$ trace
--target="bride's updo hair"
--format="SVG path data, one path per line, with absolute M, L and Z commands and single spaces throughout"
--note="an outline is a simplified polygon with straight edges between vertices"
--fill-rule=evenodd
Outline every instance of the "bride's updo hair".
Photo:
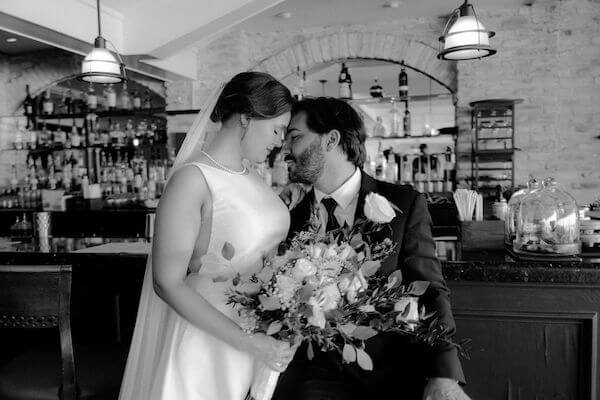
M 246 114 L 252 118 L 265 119 L 275 118 L 291 110 L 294 100 L 288 88 L 269 74 L 258 72 L 244 72 L 236 75 L 226 84 L 212 112 L 210 117 L 213 122 L 224 122 L 235 113 Z

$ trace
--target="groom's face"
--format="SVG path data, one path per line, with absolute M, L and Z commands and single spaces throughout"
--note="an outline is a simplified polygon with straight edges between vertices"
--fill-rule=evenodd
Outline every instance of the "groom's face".
M 284 151 L 288 153 L 284 159 L 288 162 L 289 170 L 289 177 L 292 182 L 297 182 L 310 184 L 314 184 L 321 175 L 325 164 L 325 154 L 322 142 L 323 135 L 311 131 L 306 124 L 306 113 L 302 111 L 293 115 L 288 127 Z

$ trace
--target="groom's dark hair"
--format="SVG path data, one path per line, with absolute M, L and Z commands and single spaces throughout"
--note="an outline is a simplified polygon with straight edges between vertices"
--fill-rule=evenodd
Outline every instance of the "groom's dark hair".
M 304 112 L 306 115 L 306 123 L 308 128 L 315 133 L 324 134 L 329 132 L 334 129 L 340 131 L 340 145 L 347 156 L 348 161 L 361 168 L 366 160 L 366 150 L 364 144 L 366 136 L 365 127 L 361 117 L 352 106 L 345 101 L 329 97 L 317 97 L 315 98 L 306 98 L 294 104 L 292 113 Z

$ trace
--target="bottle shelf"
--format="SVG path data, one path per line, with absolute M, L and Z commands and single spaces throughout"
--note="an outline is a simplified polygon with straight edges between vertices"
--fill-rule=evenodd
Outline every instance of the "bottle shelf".
M 481 141 L 498 140 L 510 140 L 514 139 L 510 136 L 505 136 L 503 137 L 495 137 L 483 138 L 481 137 L 477 138 L 477 141 Z
M 152 108 L 150 109 L 126 110 L 91 111 L 84 113 L 60 114 L 39 114 L 34 117 L 38 120 L 43 120 L 74 119 L 84 119 L 91 114 L 95 114 L 99 117 L 159 117 L 161 113 L 164 115 L 169 113 L 163 108 Z M 184 110 L 187 111 L 194 111 L 192 110 Z
M 35 149 L 24 148 L 22 149 L 3 149 L 0 151 L 24 151 L 32 153 L 43 153 L 55 151 L 82 150 L 89 148 L 98 148 L 106 150 L 131 150 L 149 148 L 163 148 L 168 145 L 165 143 L 155 143 L 153 144 L 141 144 L 137 146 L 131 145 L 120 145 L 108 144 L 110 145 L 97 144 L 82 146 L 75 147 L 75 146 L 70 147 L 62 146 L 42 147 L 38 147 Z

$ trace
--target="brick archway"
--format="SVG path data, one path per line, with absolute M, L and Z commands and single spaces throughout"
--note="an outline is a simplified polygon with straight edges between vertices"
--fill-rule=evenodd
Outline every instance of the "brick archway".
M 317 37 L 308 38 L 274 54 L 269 55 L 250 68 L 250 70 L 267 72 L 279 79 L 283 79 L 295 72 L 297 66 L 305 70 L 325 63 L 348 59 L 376 59 L 398 63 L 403 60 L 408 67 L 433 79 L 445 87 L 452 93 L 456 93 L 457 87 L 457 71 L 455 63 L 437 60 L 437 49 L 423 42 L 389 34 L 369 32 L 337 32 Z

